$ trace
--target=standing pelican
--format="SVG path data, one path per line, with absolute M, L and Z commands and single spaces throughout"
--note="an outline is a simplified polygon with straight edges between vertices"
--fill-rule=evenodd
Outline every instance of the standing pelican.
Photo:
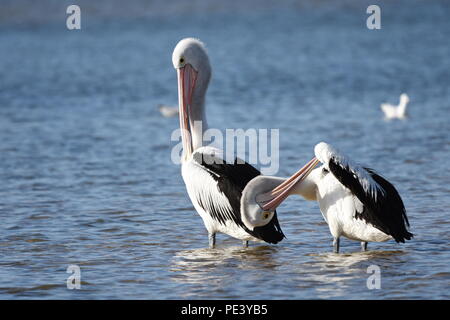
M 385 115 L 386 120 L 387 119 L 404 119 L 406 116 L 406 109 L 407 105 L 409 102 L 409 98 L 407 94 L 403 92 L 400 96 L 399 106 L 398 104 L 397 106 L 386 103 L 381 104 L 381 108 Z
M 241 212 L 244 223 L 250 230 L 256 226 L 262 226 L 270 220 L 275 209 L 291 194 L 301 194 L 305 199 L 318 201 L 320 209 L 333 237 L 334 252 L 339 252 L 339 240 L 341 236 L 361 242 L 362 251 L 367 250 L 367 242 L 380 242 L 392 239 L 403 243 L 414 236 L 406 229 L 409 224 L 402 200 L 393 185 L 377 174 L 372 169 L 364 168 L 352 162 L 328 144 L 321 142 L 315 146 L 315 156 L 312 160 L 289 179 L 285 179 L 276 177 L 258 176 L 248 183 L 243 192 L 241 200 Z M 322 166 L 314 169 L 320 160 Z
M 175 47 L 172 57 L 173 66 L 177 70 L 178 84 L 180 128 L 181 128 L 183 150 L 182 159 L 182 176 L 186 186 L 188 194 L 196 210 L 202 218 L 209 235 L 209 247 L 215 247 L 215 236 L 217 232 L 225 233 L 235 238 L 243 240 L 246 247 L 249 240 L 255 241 L 259 239 L 271 243 L 277 243 L 283 239 L 284 235 L 279 225 L 275 212 L 272 221 L 264 226 L 248 229 L 242 221 L 240 213 L 240 200 L 242 191 L 248 182 L 261 173 L 257 169 L 237 158 L 233 163 L 226 163 L 221 150 L 211 147 L 202 146 L 202 137 L 207 125 L 204 113 L 205 105 L 205 97 L 211 74 L 211 68 L 208 56 L 203 43 L 196 39 L 187 38 L 180 41 Z

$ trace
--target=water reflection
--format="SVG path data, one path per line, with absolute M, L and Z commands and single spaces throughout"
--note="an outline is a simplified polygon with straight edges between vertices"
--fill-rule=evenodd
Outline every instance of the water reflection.
M 265 269 L 268 270 L 276 268 L 278 265 L 274 257 L 279 249 L 278 247 L 262 245 L 258 245 L 246 248 L 236 246 L 216 248 L 214 249 L 205 248 L 189 250 L 183 250 L 176 253 L 172 259 L 170 271 L 173 272 L 172 280 L 176 282 L 195 284 L 203 284 L 205 283 L 221 285 L 222 281 L 240 270 L 257 270 L 260 272 Z
M 398 251 L 373 251 L 335 254 L 331 253 L 309 254 L 305 255 L 307 261 L 299 264 L 293 269 L 297 271 L 295 275 L 292 275 L 292 281 L 298 289 L 313 291 L 310 294 L 324 299 L 341 297 L 346 294 L 349 295 L 349 287 L 355 296 L 352 298 L 358 298 L 357 294 L 363 292 L 367 294 L 366 280 L 371 275 L 366 272 L 369 265 L 376 265 L 380 267 L 383 273 L 387 273 L 392 266 L 397 266 L 403 261 L 402 257 L 406 253 Z
M 395 260 L 405 254 L 405 252 L 401 250 L 397 250 L 381 251 L 374 250 L 372 251 L 361 252 L 345 253 L 332 253 L 310 254 L 310 256 L 314 257 L 317 263 L 322 264 L 328 267 L 345 268 L 350 269 L 359 265 L 364 262 L 371 262 L 371 264 L 376 264 L 388 260 L 392 263 L 392 262 L 396 262 Z

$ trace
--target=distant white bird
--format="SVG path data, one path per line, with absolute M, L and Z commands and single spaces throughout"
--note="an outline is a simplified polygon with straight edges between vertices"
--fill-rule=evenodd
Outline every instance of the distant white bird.
M 257 176 L 247 184 L 242 194 L 241 203 L 241 210 L 242 220 L 248 229 L 265 225 L 271 220 L 274 211 L 290 194 L 299 194 L 307 200 L 314 200 L 318 201 L 320 209 L 334 239 L 333 243 L 335 252 L 339 252 L 339 240 L 341 236 L 354 240 L 360 241 L 364 252 L 367 248 L 367 242 L 380 242 L 392 239 L 402 243 L 411 239 L 413 235 L 406 229 L 409 224 L 403 202 L 393 185 L 370 169 L 362 167 L 352 162 L 328 144 L 321 142 L 315 146 L 315 156 L 312 160 L 289 179 L 265 176 Z M 319 161 L 323 164 L 320 168 L 313 169 Z
M 163 116 L 168 118 L 169 117 L 174 117 L 178 116 L 179 112 L 178 107 L 174 107 L 161 104 L 159 104 L 158 107 L 158 109 Z
M 381 108 L 385 115 L 386 120 L 387 119 L 404 119 L 406 116 L 406 109 L 407 105 L 409 102 L 409 98 L 407 94 L 403 92 L 400 96 L 399 106 L 398 104 L 397 106 L 386 103 L 381 104 Z

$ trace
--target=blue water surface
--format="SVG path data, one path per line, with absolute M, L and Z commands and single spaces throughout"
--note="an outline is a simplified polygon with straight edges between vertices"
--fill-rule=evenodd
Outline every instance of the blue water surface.
M 2 1 L 0 7 L 0 298 L 5 299 L 435 299 L 449 298 L 450 158 L 450 7 L 446 1 L 381 1 L 382 29 L 367 30 L 367 1 L 246 1 L 235 3 L 208 1 L 127 1 L 126 7 L 119 1 L 79 1 L 82 14 L 82 30 L 68 31 L 65 25 L 67 1 L 41 1 L 31 8 L 27 1 Z M 280 222 L 287 238 L 276 246 L 257 242 L 243 249 L 240 241 L 220 234 L 217 249 L 207 249 L 207 234 L 186 193 L 179 166 L 171 162 L 171 149 L 177 144 L 169 138 L 178 125 L 178 118 L 163 118 L 156 108 L 159 103 L 177 106 L 177 76 L 171 64 L 172 49 L 184 36 L 196 36 L 206 43 L 214 72 L 207 98 L 208 125 L 215 128 L 259 128 L 280 129 L 280 176 L 289 176 L 313 156 L 313 146 L 320 141 L 332 143 L 355 160 L 379 171 L 396 186 L 404 201 L 415 238 L 404 245 L 390 242 L 369 244 L 369 252 L 361 253 L 357 242 L 342 239 L 342 254 L 331 254 L 331 236 L 316 203 L 292 197 L 278 209 Z M 402 91 L 410 95 L 409 117 L 402 121 L 385 121 L 379 107 L 384 101 L 396 104 Z M 81 268 L 81 290 L 67 290 L 67 266 L 74 264 Z M 368 290 L 369 265 L 379 265 L 381 272 L 381 290 Z

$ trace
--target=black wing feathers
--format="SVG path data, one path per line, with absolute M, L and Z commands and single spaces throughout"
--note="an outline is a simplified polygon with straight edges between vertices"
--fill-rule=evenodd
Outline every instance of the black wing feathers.
M 240 201 L 243 190 L 249 181 L 261 174 L 258 170 L 246 162 L 238 163 L 236 158 L 233 164 L 229 164 L 224 161 L 214 161 L 213 156 L 203 153 L 195 153 L 194 160 L 210 171 L 211 177 L 217 181 L 218 189 L 227 197 L 232 208 L 232 212 L 223 213 L 213 204 L 209 206 L 205 206 L 199 201 L 200 206 L 211 214 L 214 219 L 224 224 L 226 220 L 232 219 L 232 221 L 256 238 L 263 240 L 269 243 L 277 243 L 283 239 L 284 235 L 279 224 L 276 213 L 270 223 L 261 227 L 257 227 L 252 231 L 247 228 L 241 220 L 240 207 Z
M 343 166 L 337 162 L 335 158 L 331 158 L 329 162 L 329 168 L 333 175 L 360 200 L 363 205 L 363 212 L 355 212 L 355 217 L 364 220 L 385 233 L 392 236 L 398 242 L 403 242 L 412 238 L 413 234 L 408 231 L 409 223 L 404 205 L 402 199 L 393 185 L 379 175 L 374 170 L 367 168 L 363 168 L 369 173 L 372 178 L 381 188 L 376 190 L 377 193 L 375 198 L 363 188 L 362 184 L 348 166 Z

